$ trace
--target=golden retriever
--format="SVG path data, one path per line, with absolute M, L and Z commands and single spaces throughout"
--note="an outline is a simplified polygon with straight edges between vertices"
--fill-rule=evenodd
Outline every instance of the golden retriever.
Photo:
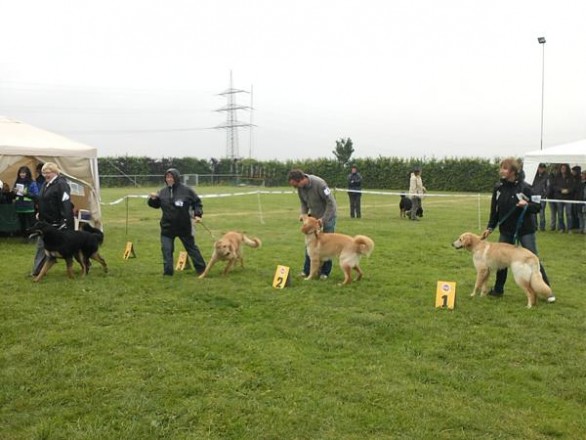
M 530 308 L 536 305 L 537 295 L 544 297 L 549 302 L 554 302 L 555 298 L 550 287 L 544 281 L 540 271 L 540 265 L 538 257 L 529 250 L 506 243 L 495 243 L 482 240 L 480 236 L 467 232 L 461 235 L 452 245 L 457 249 L 464 248 L 472 252 L 474 265 L 477 272 L 476 283 L 470 296 L 475 296 L 479 289 L 481 297 L 487 294 L 487 281 L 491 271 L 507 268 L 511 269 L 516 283 L 526 294 L 528 301 L 527 307 Z
M 374 248 L 374 244 L 373 240 L 366 236 L 360 235 L 353 237 L 343 234 L 337 233 L 326 233 L 322 232 L 322 224 L 321 220 L 308 216 L 303 215 L 299 218 L 303 223 L 300 231 L 305 234 L 306 249 L 310 259 L 310 274 L 304 279 L 309 280 L 318 276 L 319 270 L 322 262 L 329 260 L 337 256 L 341 267 L 344 273 L 344 277 L 343 286 L 352 282 L 351 272 L 353 268 L 358 274 L 356 281 L 362 279 L 363 273 L 359 265 L 361 257 L 365 255 L 369 257 Z
M 244 267 L 242 252 L 242 245 L 245 244 L 253 248 L 258 248 L 262 245 L 261 240 L 255 237 L 251 238 L 242 233 L 234 231 L 230 231 L 223 235 L 219 240 L 215 241 L 212 256 L 204 271 L 199 277 L 200 278 L 206 277 L 208 273 L 216 262 L 221 261 L 227 261 L 226 267 L 224 269 L 223 274 L 226 275 L 231 268 L 240 260 L 241 267 Z

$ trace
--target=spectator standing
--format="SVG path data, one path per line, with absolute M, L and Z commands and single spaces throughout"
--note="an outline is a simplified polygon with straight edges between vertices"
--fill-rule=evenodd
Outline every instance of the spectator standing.
M 558 216 L 558 204 L 555 200 L 554 195 L 553 182 L 555 178 L 559 172 L 559 166 L 554 166 L 551 170 L 549 177 L 549 183 L 547 196 L 550 213 L 550 231 L 555 231 L 557 226 Z
M 56 227 L 63 229 L 74 229 L 74 225 L 73 206 L 71 200 L 70 187 L 65 178 L 56 164 L 52 162 L 47 162 L 42 167 L 42 174 L 45 180 L 40 190 L 38 198 L 38 211 L 37 216 L 38 220 L 46 222 Z M 46 257 L 42 237 L 37 239 L 37 249 L 33 264 L 32 276 L 38 276 Z
M 558 232 L 563 233 L 572 229 L 572 203 L 568 203 L 567 201 L 574 200 L 575 188 L 575 180 L 570 171 L 569 164 L 560 164 L 559 172 L 552 181 L 553 193 L 553 197 L 558 200 L 557 204 L 558 216 L 557 226 Z
M 179 238 L 192 261 L 198 276 L 205 270 L 206 264 L 196 243 L 191 218 L 200 223 L 203 213 L 203 206 L 200 198 L 193 190 L 180 182 L 180 173 L 176 168 L 171 168 L 166 171 L 164 176 L 166 184 L 158 193 L 151 193 L 147 201 L 148 206 L 163 210 L 160 222 L 161 232 L 160 238 L 163 261 L 163 276 L 170 276 L 174 275 L 174 268 L 173 259 L 175 238 Z
M 35 222 L 35 215 L 36 209 L 35 205 L 39 194 L 39 190 L 35 180 L 33 180 L 30 168 L 26 166 L 21 166 L 18 170 L 16 180 L 13 189 L 15 199 L 14 204 L 18 219 L 22 236 L 25 237 L 28 235 L 28 231 Z
M 492 194 L 490 216 L 487 228 L 482 235 L 483 239 L 487 238 L 498 225 L 500 234 L 499 242 L 514 244 L 518 241 L 521 246 L 538 255 L 536 242 L 535 223 L 531 215 L 537 213 L 541 205 L 532 201 L 533 192 L 530 185 L 521 178 L 521 169 L 519 161 L 513 158 L 507 158 L 501 161 L 499 170 L 500 180 L 495 186 Z M 490 295 L 499 297 L 503 295 L 507 276 L 507 269 L 497 270 L 494 288 L 489 291 Z M 546 285 L 550 284 L 544 268 L 540 261 L 540 270 Z M 555 301 L 555 295 L 548 299 L 549 303 Z
M 582 201 L 582 188 L 581 175 L 582 173 L 581 166 L 577 165 L 571 168 L 571 173 L 574 179 L 574 201 Z M 582 205 L 578 203 L 572 203 L 571 206 L 572 228 L 579 232 L 581 228 L 580 227 L 580 216 Z M 570 228 L 568 228 L 568 232 L 572 232 Z
M 348 176 L 348 184 L 350 207 L 350 218 L 361 218 L 361 200 L 362 178 L 361 174 L 359 173 L 356 165 L 352 165 L 351 172 Z
M 537 170 L 533 183 L 533 191 L 534 195 L 541 197 L 540 204 L 541 208 L 538 214 L 538 225 L 540 231 L 545 231 L 546 225 L 546 221 L 545 217 L 547 201 L 546 200 L 548 195 L 549 187 L 549 175 L 546 168 L 546 164 L 540 163 Z
M 14 198 L 14 194 L 11 190 L 9 184 L 5 183 L 0 180 L 0 204 L 12 204 Z
M 413 169 L 413 170 L 410 176 L 409 195 L 412 201 L 412 206 L 410 214 L 410 220 L 419 220 L 418 215 L 418 211 L 422 212 L 422 200 L 423 196 L 427 189 L 423 186 L 421 174 L 421 169 L 417 167 Z
M 337 205 L 332 193 L 326 182 L 318 176 L 305 174 L 301 169 L 293 169 L 288 174 L 288 181 L 290 185 L 297 189 L 298 195 L 300 202 L 300 213 L 303 215 L 309 215 L 322 220 L 323 228 L 323 233 L 328 233 L 335 232 L 335 228 L 337 212 Z M 320 269 L 320 279 L 327 279 L 331 273 L 332 267 L 332 261 L 330 260 L 323 263 Z M 310 260 L 306 250 L 303 270 L 300 276 L 307 277 L 310 272 Z
M 42 186 L 45 181 L 45 178 L 42 173 L 42 168 L 44 164 L 42 163 L 38 163 L 36 167 L 36 178 L 35 180 L 37 184 L 37 188 L 40 190 Z
M 582 234 L 586 234 L 586 169 L 581 174 L 581 183 L 580 192 L 582 196 L 582 201 L 583 203 L 579 205 L 581 209 L 580 210 L 579 222 L 580 226 L 580 231 Z

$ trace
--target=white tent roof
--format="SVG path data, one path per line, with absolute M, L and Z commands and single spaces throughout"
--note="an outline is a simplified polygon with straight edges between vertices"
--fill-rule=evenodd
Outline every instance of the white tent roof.
M 584 169 L 586 168 L 586 138 L 582 140 L 550 147 L 545 149 L 532 151 L 525 154 L 524 163 L 524 169 L 526 177 L 526 181 L 532 185 L 539 163 L 557 164 L 568 163 L 570 166 L 579 165 Z
M 54 133 L 49 132 L 19 121 L 0 116 L 0 178 L 6 182 L 13 182 L 19 166 L 25 165 L 32 169 L 40 162 L 55 162 L 65 176 L 73 182 L 80 184 L 84 188 L 74 192 L 72 187 L 72 199 L 79 209 L 89 209 L 94 220 L 101 221 L 100 192 L 97 153 L 97 148 L 80 143 Z
M 19 121 L 13 120 L 0 116 L 0 153 L 8 155 L 18 155 L 23 154 L 23 149 L 25 149 L 27 155 L 40 156 L 57 156 L 93 158 L 97 158 L 97 148 L 85 145 L 56 134 L 32 126 Z

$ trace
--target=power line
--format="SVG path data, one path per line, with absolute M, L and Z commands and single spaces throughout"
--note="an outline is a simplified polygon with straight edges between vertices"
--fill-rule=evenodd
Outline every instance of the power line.
M 112 135 L 121 134 L 149 133 L 163 132 L 185 132 L 200 131 L 212 129 L 208 127 L 207 128 L 183 128 L 161 129 L 133 129 L 111 130 L 69 130 L 63 131 L 69 134 L 96 134 L 103 135 L 114 134 Z

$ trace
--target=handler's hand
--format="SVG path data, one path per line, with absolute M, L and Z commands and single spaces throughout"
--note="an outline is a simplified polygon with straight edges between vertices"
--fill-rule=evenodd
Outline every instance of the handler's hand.
M 197 217 L 194 217 L 195 224 L 196 223 L 201 223 L 202 220 L 201 217 L 196 216 Z
M 483 240 L 487 238 L 492 232 L 492 230 L 488 229 L 486 229 L 481 235 L 481 240 Z
M 155 192 L 151 193 L 150 192 L 149 196 L 151 199 L 155 199 L 159 197 L 158 196 L 157 193 L 153 193 Z
M 523 208 L 524 207 L 528 205 L 528 202 L 525 200 L 520 200 L 517 204 L 516 206 L 519 207 Z

